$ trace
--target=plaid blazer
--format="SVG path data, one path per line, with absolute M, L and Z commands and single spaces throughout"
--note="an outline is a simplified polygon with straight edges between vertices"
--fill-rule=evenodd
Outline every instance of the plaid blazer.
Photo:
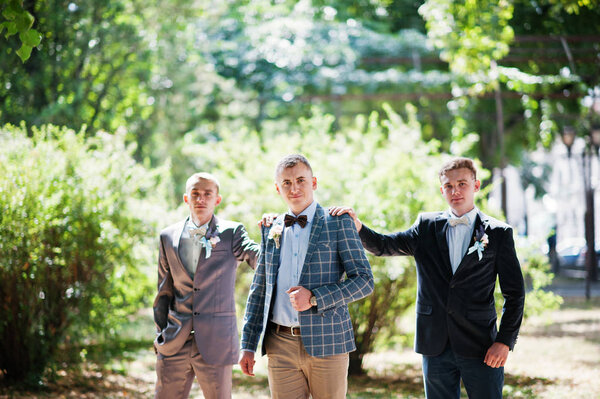
M 310 356 L 322 357 L 351 352 L 356 349 L 352 325 L 347 304 L 371 294 L 374 285 L 372 272 L 352 219 L 347 215 L 332 217 L 317 204 L 305 260 L 298 285 L 302 286 L 312 291 L 317 300 L 317 306 L 299 313 L 299 318 L 302 341 L 307 352 Z M 279 265 L 280 250 L 273 239 L 268 237 L 270 229 L 277 225 L 283 225 L 283 215 L 280 215 L 270 228 L 262 227 L 261 252 L 249 295 L 245 313 L 241 344 L 242 349 L 256 351 L 259 340 L 264 333 L 269 319 Z M 264 356 L 265 351 L 263 339 L 262 352 Z

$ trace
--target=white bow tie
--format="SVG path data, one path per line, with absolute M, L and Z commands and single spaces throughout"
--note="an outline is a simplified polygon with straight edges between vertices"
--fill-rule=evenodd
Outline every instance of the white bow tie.
M 459 218 L 450 218 L 449 217 L 448 222 L 452 228 L 458 225 L 459 224 L 464 224 L 468 226 L 469 225 L 469 221 L 467 216 L 463 216 Z

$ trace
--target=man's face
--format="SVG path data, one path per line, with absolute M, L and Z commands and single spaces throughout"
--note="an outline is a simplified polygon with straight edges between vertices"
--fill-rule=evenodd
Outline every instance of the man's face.
M 472 171 L 466 168 L 462 168 L 449 171 L 441 178 L 441 193 L 451 208 L 455 215 L 460 217 L 474 208 L 474 194 L 479 191 L 480 185 L 480 181 L 474 179 Z
M 309 168 L 304 163 L 299 163 L 294 166 L 281 171 L 276 180 L 276 187 L 277 191 L 282 197 L 294 214 L 298 215 L 313 202 L 313 193 L 317 186 L 317 178 L 313 177 Z
M 215 207 L 221 202 L 222 198 L 217 192 L 217 187 L 215 183 L 209 180 L 202 179 L 197 179 L 188 192 L 184 194 L 183 198 L 185 203 L 189 205 L 190 212 L 196 224 L 201 225 L 207 223 L 213 217 Z

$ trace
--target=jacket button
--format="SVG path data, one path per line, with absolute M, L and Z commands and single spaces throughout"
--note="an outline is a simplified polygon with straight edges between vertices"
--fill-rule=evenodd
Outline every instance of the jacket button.
M 200 314 L 198 312 L 194 312 L 193 315 L 196 316 Z
M 451 309 L 449 309 L 448 312 L 448 314 L 451 314 L 449 315 L 453 314 L 453 310 Z
M 455 288 L 455 284 L 454 283 L 450 285 L 450 288 Z

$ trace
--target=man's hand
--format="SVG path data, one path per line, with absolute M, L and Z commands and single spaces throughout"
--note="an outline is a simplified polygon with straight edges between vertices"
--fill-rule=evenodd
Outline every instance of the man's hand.
M 253 369 L 254 366 L 256 362 L 255 363 L 254 356 L 254 352 L 246 351 L 242 351 L 242 355 L 239 361 L 239 365 L 241 366 L 242 372 L 246 375 L 250 376 L 254 376 Z
M 351 207 L 345 207 L 333 206 L 328 208 L 330 215 L 335 216 L 339 216 L 345 214 L 349 214 L 352 218 L 356 227 L 357 231 L 360 231 L 362 227 L 362 223 L 358 218 L 353 208 Z
M 266 213 L 262 215 L 262 219 L 258 222 L 258 226 L 261 227 L 269 227 L 271 226 L 278 215 L 274 213 L 270 214 Z
M 509 351 L 509 347 L 504 344 L 499 342 L 495 342 L 488 350 L 485 357 L 484 362 L 487 365 L 493 368 L 497 368 L 505 366 Z
M 310 309 L 312 306 L 310 303 L 310 297 L 312 296 L 312 292 L 304 287 L 299 286 L 295 286 L 286 291 L 289 296 L 292 307 L 297 311 L 302 311 Z

